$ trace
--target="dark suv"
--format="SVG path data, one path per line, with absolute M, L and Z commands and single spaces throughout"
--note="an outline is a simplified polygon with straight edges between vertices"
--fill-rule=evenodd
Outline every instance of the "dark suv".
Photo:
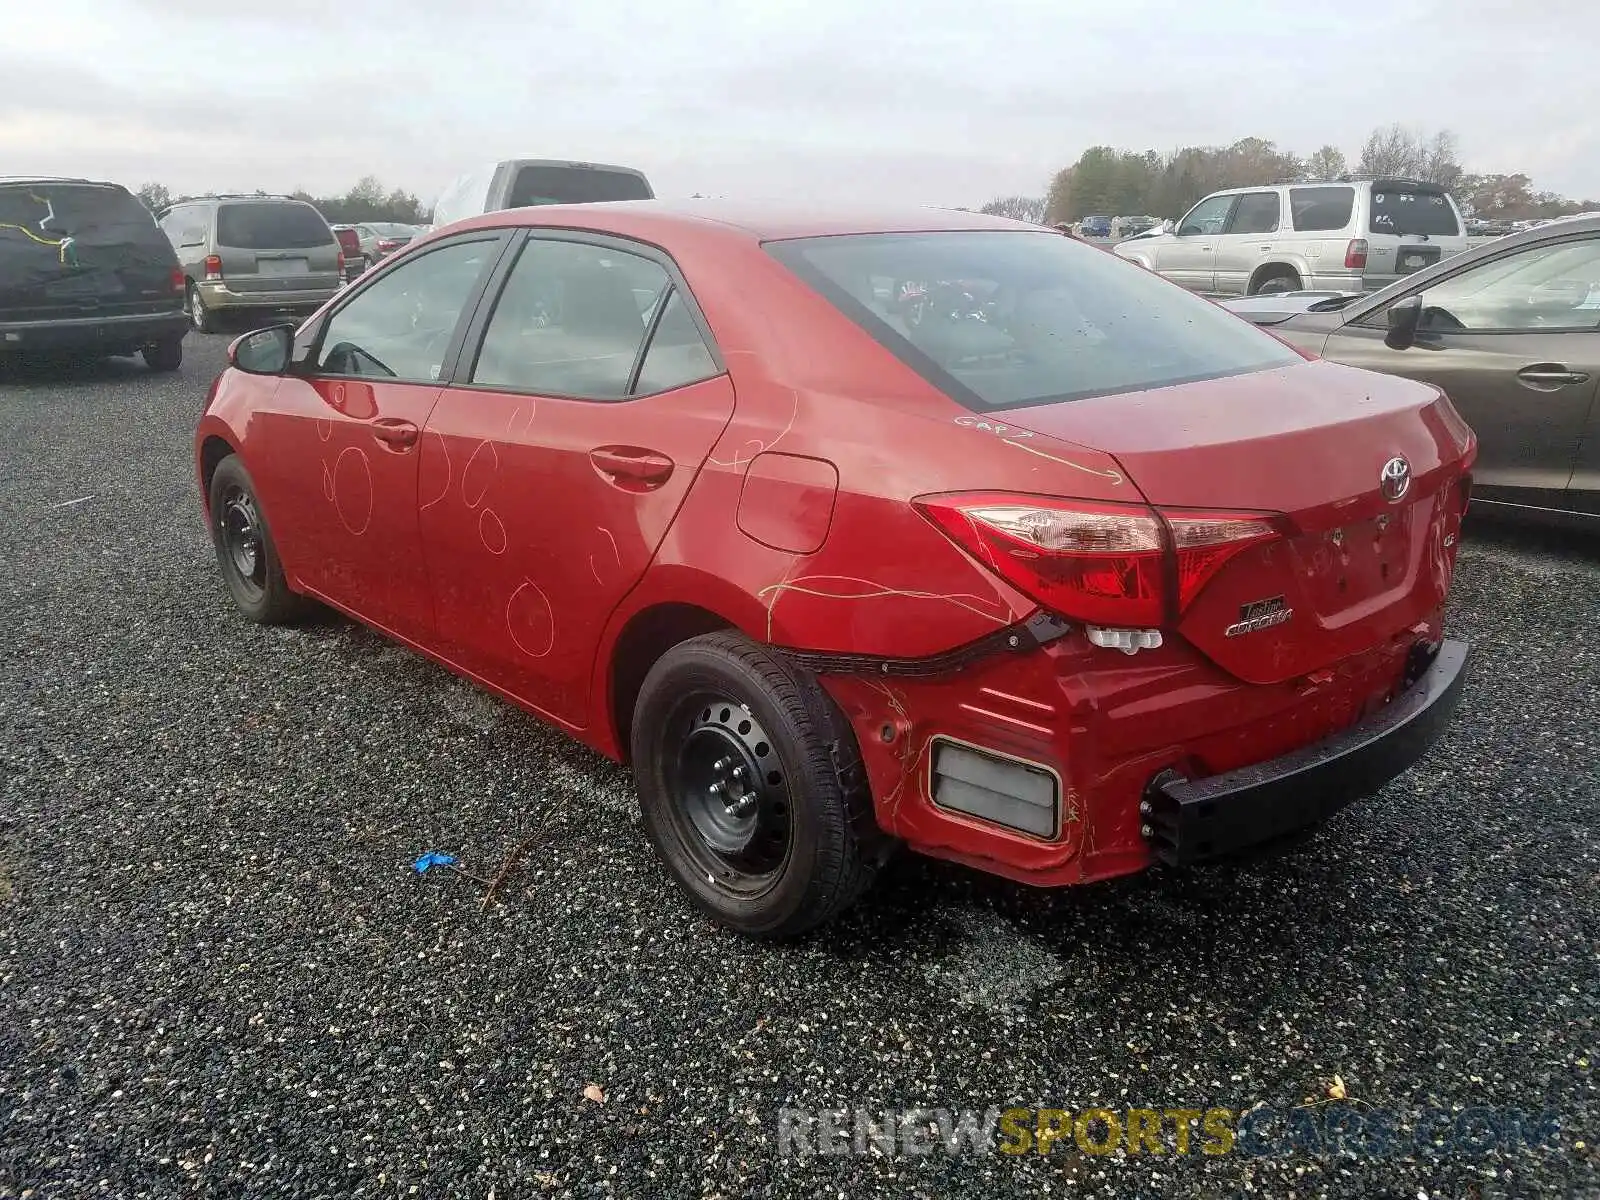
M 78 179 L 0 176 L 0 357 L 36 352 L 57 351 L 110 356 L 140 352 L 151 369 L 167 371 L 180 367 L 187 322 L 182 306 L 183 280 L 174 251 L 147 208 L 121 185 Z

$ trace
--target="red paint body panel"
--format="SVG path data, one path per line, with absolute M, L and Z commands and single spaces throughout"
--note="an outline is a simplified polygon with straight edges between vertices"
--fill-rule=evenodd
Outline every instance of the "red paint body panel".
M 471 227 L 573 227 L 636 240 L 670 253 L 713 333 L 727 374 L 650 398 L 604 403 L 435 386 L 265 378 L 225 372 L 197 429 L 197 466 L 207 438 L 225 439 L 249 467 L 293 586 L 324 598 L 617 757 L 613 659 L 630 623 L 666 605 L 696 607 L 757 640 L 800 650 L 905 659 L 942 654 L 1033 617 L 1040 607 L 911 507 L 912 498 L 948 492 L 998 492 L 1099 503 L 1268 513 L 1280 536 L 1229 559 L 1181 616 L 1164 625 L 1165 645 L 1130 656 L 1089 644 L 1083 627 L 1032 653 L 996 654 L 938 678 L 821 677 L 856 729 L 881 826 L 919 850 L 1051 886 L 1104 878 L 1148 865 L 1136 806 L 1148 779 L 1167 766 L 1205 775 L 1263 761 L 1345 728 L 1393 690 L 1412 644 L 1439 637 L 1460 515 L 1454 497 L 1476 451 L 1470 431 L 1432 388 L 1316 362 L 1221 380 L 979 416 L 943 394 L 770 256 L 761 238 L 860 231 L 1017 228 L 999 219 L 930 210 L 883 220 L 680 212 L 657 201 L 491 213 L 411 243 L 374 274 L 397 270 L 439 237 Z M 1044 765 L 1061 780 L 1065 807 L 1059 838 L 1036 839 L 935 807 L 929 781 L 929 740 L 940 735 Z M 1246 604 L 1277 594 L 1296 611 L 1296 622 L 1231 640 L 1221 633 Z M 1379 468 L 1390 454 L 1405 454 L 1416 474 L 1405 504 L 1389 504 L 1376 493 Z M 396 448 L 380 421 L 414 423 L 417 443 Z M 657 477 L 629 463 L 671 460 Z
M 644 574 L 707 454 L 733 412 L 733 392 L 727 378 L 718 378 L 667 394 L 608 404 L 465 389 L 447 391 L 431 413 L 422 447 L 421 528 L 435 595 L 440 651 L 453 661 L 500 684 L 526 703 L 578 729 L 590 723 L 590 669 L 609 614 Z M 624 438 L 670 459 L 675 466 L 663 484 L 637 490 L 597 469 L 589 453 Z

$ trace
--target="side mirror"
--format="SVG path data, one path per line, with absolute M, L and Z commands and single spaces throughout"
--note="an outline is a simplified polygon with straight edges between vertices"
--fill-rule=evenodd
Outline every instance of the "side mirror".
M 1420 295 L 1412 295 L 1391 305 L 1387 311 L 1388 330 L 1385 337 L 1385 344 L 1392 349 L 1403 350 L 1414 345 L 1422 313 L 1422 303 Z
M 290 363 L 296 326 L 289 324 L 280 324 L 253 331 L 238 338 L 227 349 L 227 362 L 233 367 L 243 372 L 258 375 L 280 375 L 286 371 Z

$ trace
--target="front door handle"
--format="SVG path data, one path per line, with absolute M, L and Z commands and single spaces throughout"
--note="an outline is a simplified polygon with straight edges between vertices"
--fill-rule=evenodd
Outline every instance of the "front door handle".
M 637 490 L 659 487 L 669 479 L 676 465 L 670 458 L 658 452 L 639 447 L 612 445 L 595 448 L 589 452 L 590 459 L 597 471 L 611 482 L 633 490 Z
M 1569 385 L 1578 385 L 1588 382 L 1590 376 L 1586 373 L 1568 369 L 1564 364 L 1554 363 L 1532 364 L 1518 372 L 1518 378 L 1525 384 L 1537 390 L 1552 390 Z
M 380 418 L 372 422 L 373 435 L 393 451 L 403 452 L 414 447 L 420 439 L 420 429 L 416 424 L 402 419 L 394 418 Z

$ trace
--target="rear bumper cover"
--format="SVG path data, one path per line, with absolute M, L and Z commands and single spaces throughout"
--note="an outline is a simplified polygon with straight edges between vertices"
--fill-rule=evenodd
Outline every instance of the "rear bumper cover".
M 1149 842 L 1157 860 L 1179 866 L 1216 859 L 1281 838 L 1317 824 L 1355 800 L 1371 794 L 1419 760 L 1441 734 L 1455 708 L 1466 677 L 1469 648 L 1465 642 L 1447 638 L 1414 682 L 1387 706 L 1343 732 L 1296 752 L 1238 770 L 1191 781 L 1169 771 L 1155 777 L 1146 793 L 1144 819 Z
M 107 315 L 102 317 L 76 316 L 16 322 L 0 321 L 0 352 L 8 351 L 93 348 L 103 346 L 108 349 L 129 348 L 182 337 L 189 328 L 189 318 L 180 308 L 164 313 Z

